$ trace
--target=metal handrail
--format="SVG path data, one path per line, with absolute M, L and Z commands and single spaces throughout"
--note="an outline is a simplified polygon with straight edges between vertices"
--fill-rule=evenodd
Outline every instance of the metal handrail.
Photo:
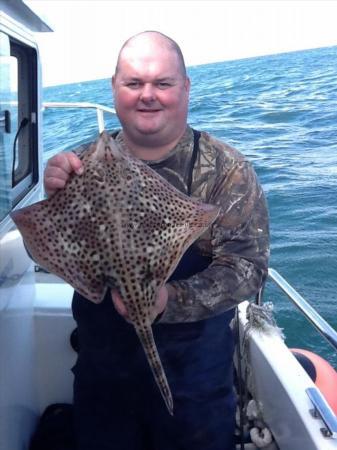
M 269 267 L 268 274 L 269 278 L 281 289 L 302 313 L 309 321 L 328 342 L 337 350 L 337 333 L 317 312 L 286 280 L 275 270 Z
M 97 114 L 97 121 L 100 134 L 105 128 L 104 116 L 103 112 L 107 112 L 112 114 L 116 114 L 115 109 L 98 104 L 94 103 L 82 102 L 43 102 L 43 108 L 70 108 L 91 109 L 95 109 Z
M 320 418 L 326 426 L 320 429 L 322 433 L 325 437 L 330 437 L 337 440 L 337 418 L 334 413 L 327 401 L 318 388 L 316 387 L 310 387 L 305 390 L 310 399 L 314 407 L 310 412 L 315 418 Z

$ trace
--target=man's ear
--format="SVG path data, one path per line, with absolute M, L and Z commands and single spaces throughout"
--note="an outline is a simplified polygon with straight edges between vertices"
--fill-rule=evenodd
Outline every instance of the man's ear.
M 112 90 L 114 91 L 115 89 L 115 75 L 113 75 L 111 79 Z
M 191 84 L 190 79 L 190 78 L 186 76 L 186 77 L 184 85 L 187 92 L 188 93 L 189 93 Z

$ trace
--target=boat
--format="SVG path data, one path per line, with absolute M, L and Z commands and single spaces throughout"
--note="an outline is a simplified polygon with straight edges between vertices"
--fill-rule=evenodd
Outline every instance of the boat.
M 0 273 L 0 450 L 27 450 L 40 418 L 49 405 L 71 404 L 73 376 L 71 370 L 77 358 L 73 343 L 75 325 L 71 311 L 72 288 L 60 279 L 36 266 L 27 254 L 20 234 L 9 216 L 11 211 L 43 199 L 43 108 L 93 108 L 97 111 L 98 131 L 104 130 L 104 113 L 114 113 L 112 109 L 93 104 L 42 103 L 41 72 L 38 48 L 34 38 L 34 32 L 51 32 L 50 27 L 21 0 L 0 0 Z M 238 338 L 235 360 L 236 374 L 236 389 L 238 393 L 238 449 L 323 450 L 337 450 L 337 422 L 335 405 L 337 382 L 327 389 L 315 382 L 299 357 L 302 349 L 292 350 L 286 346 L 282 335 L 273 319 L 271 306 L 260 293 L 254 301 L 242 303 L 238 308 L 232 329 Z M 332 347 L 337 350 L 337 334 L 309 304 L 276 270 L 269 268 L 269 281 L 275 283 L 315 327 Z M 304 354 L 323 380 L 323 386 L 333 379 L 337 372 L 330 365 L 326 370 L 318 359 Z

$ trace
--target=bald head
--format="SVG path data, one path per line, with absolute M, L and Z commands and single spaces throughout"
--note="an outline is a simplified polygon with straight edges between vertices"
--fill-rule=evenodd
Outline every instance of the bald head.
M 118 57 L 115 71 L 115 75 L 117 75 L 119 69 L 120 63 L 124 56 L 127 54 L 128 50 L 139 47 L 145 50 L 150 47 L 156 45 L 161 46 L 162 48 L 173 52 L 176 56 L 180 72 L 185 79 L 186 75 L 186 68 L 183 55 L 181 50 L 177 43 L 172 39 L 164 34 L 156 31 L 146 31 L 137 34 L 128 39 L 123 45 L 119 53 Z
M 174 147 L 186 130 L 190 84 L 190 81 L 186 74 L 185 66 L 181 51 L 175 42 L 159 32 L 147 31 L 132 37 L 123 45 L 119 55 L 115 74 L 112 78 L 112 82 L 115 110 L 122 126 L 124 139 L 135 156 L 148 160 L 159 159 Z

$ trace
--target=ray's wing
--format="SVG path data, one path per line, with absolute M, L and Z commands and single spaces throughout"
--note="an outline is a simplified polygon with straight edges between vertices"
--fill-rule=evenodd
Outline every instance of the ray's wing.
M 52 203 L 49 199 L 10 213 L 12 218 L 22 235 L 28 250 L 35 262 L 48 271 L 61 277 L 85 297 L 95 302 L 99 302 L 103 299 L 106 289 L 103 280 L 99 256 L 95 250 L 93 237 L 91 241 L 92 249 L 88 244 L 78 225 L 78 214 L 80 214 L 80 208 L 55 208 L 53 203 L 60 203 L 54 199 Z
M 153 285 L 153 290 L 157 289 L 165 283 L 175 269 L 184 253 L 191 244 L 197 240 L 216 219 L 220 211 L 218 206 L 206 204 L 191 198 L 180 192 L 149 167 L 136 161 L 133 162 L 138 165 L 139 184 L 142 188 L 129 199 L 132 207 L 124 221 L 129 223 L 129 229 L 125 226 L 128 236 L 129 243 L 125 248 L 125 253 L 130 261 L 137 260 L 142 261 L 143 269 L 143 275 L 146 279 L 146 285 Z
M 104 274 L 105 266 L 110 263 L 111 251 L 105 230 L 108 220 L 106 213 L 106 165 L 114 159 L 118 159 L 121 155 L 108 133 L 103 132 L 98 139 L 81 157 L 85 170 L 82 176 L 71 175 L 64 189 L 57 192 L 53 197 L 20 210 L 14 211 L 11 215 L 23 237 L 28 250 L 35 261 L 47 270 L 59 276 L 72 285 L 77 291 L 90 300 L 97 303 L 102 301 L 107 288 Z
M 99 235 L 96 224 L 93 220 L 92 205 L 86 198 L 88 189 L 86 176 L 79 177 L 73 174 L 65 187 L 50 198 L 11 213 L 12 218 L 22 235 L 26 246 L 33 259 L 42 267 L 50 272 L 59 276 L 74 287 L 77 291 L 90 300 L 97 303 L 102 300 L 106 291 L 102 269 L 102 261 L 98 249 Z

